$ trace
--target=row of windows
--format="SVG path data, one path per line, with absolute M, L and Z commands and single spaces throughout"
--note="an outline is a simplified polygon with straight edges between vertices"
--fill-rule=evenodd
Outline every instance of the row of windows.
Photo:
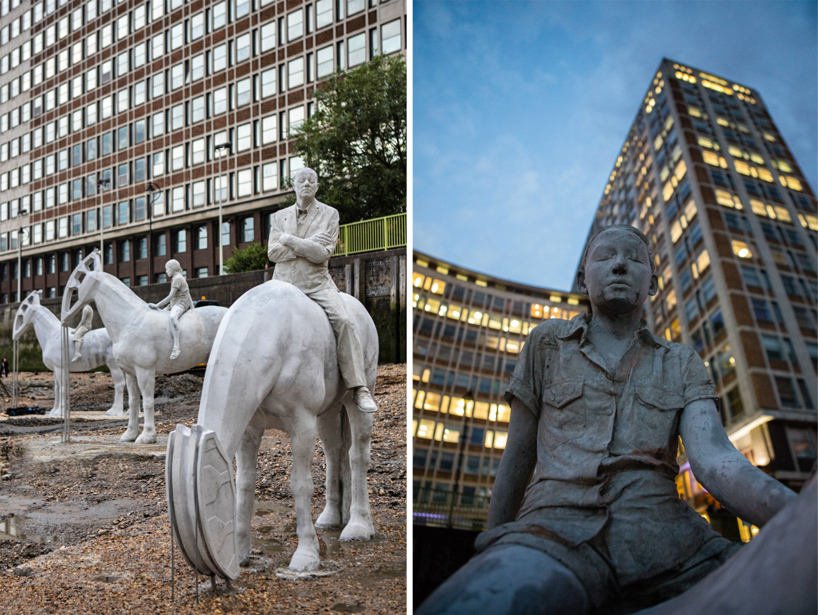
M 23 245 L 41 243 L 97 231 L 100 224 L 102 229 L 147 220 L 149 206 L 152 217 L 159 217 L 229 200 L 233 198 L 244 198 L 256 193 L 278 189 L 278 171 L 286 171 L 286 160 L 281 160 L 227 174 L 222 178 L 207 179 L 160 191 L 153 195 L 153 206 L 146 197 L 140 197 L 101 207 L 98 215 L 96 208 L 80 214 L 49 220 L 26 227 Z M 0 235 L 0 250 L 16 249 L 17 230 Z M 45 197 L 47 207 L 51 207 L 52 188 L 33 195 L 31 201 L 36 206 Z M 291 172 L 303 166 L 300 160 L 289 159 Z M 8 207 L 13 215 L 19 213 L 12 207 Z M 20 198 L 20 203 L 24 205 L 29 201 Z
M 346 59 L 350 68 L 366 61 L 365 34 L 361 33 L 348 39 L 307 54 L 220 88 L 173 107 L 168 111 L 156 113 L 151 118 L 153 137 L 163 134 L 166 128 L 174 130 L 275 95 L 328 75 L 335 70 L 335 57 L 339 60 L 338 69 L 344 69 Z M 220 63 L 225 59 L 216 50 L 200 55 L 91 103 L 0 146 L 0 163 L 81 130 L 130 109 L 144 104 L 190 82 L 205 77 L 206 54 Z M 66 82 L 23 106 L 0 116 L 0 132 L 4 133 L 47 110 L 82 94 L 83 75 L 79 75 L 70 83 Z M 84 76 L 97 75 L 93 70 Z M 377 48 L 369 53 L 377 55 Z M 143 127 L 147 120 L 141 120 Z
M 1 74 L 64 39 L 112 8 L 114 4 L 113 0 L 91 0 L 52 24 L 0 60 Z M 170 31 L 173 49 L 178 48 L 222 27 L 229 22 L 249 15 L 252 10 L 270 4 L 274 0 L 234 0 L 230 2 L 217 2 L 211 7 L 172 27 Z M 295 10 L 279 20 L 281 32 L 286 27 L 288 42 L 313 31 L 313 22 L 317 30 L 333 23 L 333 9 L 340 20 L 344 18 L 344 12 L 351 15 L 361 12 L 366 8 L 366 0 L 317 0 L 314 6 Z M 117 40 L 123 40 L 135 31 L 184 5 L 183 0 L 153 0 L 135 8 L 130 12 L 122 15 L 99 30 L 106 30 L 107 45 Z M 5 45 L 56 10 L 57 6 L 56 0 L 47 0 L 36 4 L 0 30 L 0 45 Z M 5 0 L 0 6 L 0 14 L 4 15 L 20 4 L 20 0 Z M 60 0 L 59 6 L 67 5 L 67 0 Z M 95 47 L 88 55 L 97 52 Z
M 204 34 L 204 12 L 134 47 L 90 69 L 71 80 L 71 93 L 75 99 L 118 76 L 122 76 L 154 59 L 183 46 L 187 35 L 188 42 Z M 272 21 L 231 41 L 217 46 L 206 54 L 200 54 L 171 69 L 168 81 L 171 90 L 204 76 L 206 66 L 215 72 L 248 59 L 253 55 L 273 49 L 276 44 L 276 22 Z M 82 64 L 83 60 L 114 42 L 114 24 L 110 24 L 36 66 L 11 82 L 0 87 L 0 104 L 73 66 Z M 67 82 L 31 103 L 31 111 L 27 111 L 29 105 L 13 110 L 9 120 L 12 125 L 27 115 L 35 117 L 44 109 L 49 110 L 56 104 L 63 104 L 69 100 Z M 401 49 L 400 23 L 399 19 L 380 26 L 382 44 L 378 44 L 378 28 L 369 30 L 371 55 L 392 53 Z M 342 68 L 359 64 L 366 60 L 364 33 L 348 38 L 348 65 L 341 46 L 338 50 L 338 67 Z M 333 71 L 331 46 L 319 51 L 318 67 L 319 78 Z M 19 63 L 18 49 L 0 59 L 0 75 Z M 120 39 L 129 35 L 129 15 L 124 15 L 117 20 L 116 28 Z M 133 28 L 140 28 L 144 25 L 146 6 L 134 9 Z M 47 39 L 55 25 L 29 43 L 37 53 L 44 35 Z M 288 31 L 292 32 L 293 17 L 302 13 L 302 8 L 287 16 Z M 224 1 L 212 9 L 213 13 L 223 15 L 219 27 L 223 24 Z M 295 22 L 303 25 L 303 17 Z M 24 59 L 28 59 L 28 52 L 23 52 Z M 278 28 L 284 27 L 282 17 Z
M 130 262 L 132 253 L 131 247 L 133 243 L 133 255 L 136 260 L 146 259 L 148 251 L 147 237 L 132 239 L 125 238 L 117 241 L 118 262 Z M 24 277 L 44 274 L 44 262 L 47 263 L 47 274 L 55 274 L 57 269 L 57 256 L 53 254 L 47 257 L 40 256 L 25 259 L 23 263 Z M 98 212 L 95 210 L 62 218 L 58 221 L 60 226 L 70 228 L 73 235 L 81 234 L 83 221 L 96 228 Z M 247 216 L 237 221 L 238 243 L 252 243 L 255 239 L 255 221 L 253 216 Z M 177 229 L 170 232 L 172 256 L 188 252 L 188 229 Z M 204 250 L 208 248 L 208 225 L 200 225 L 191 230 L 193 250 Z M 159 257 L 169 255 L 166 233 L 153 235 L 153 255 Z M 82 260 L 83 253 L 81 249 L 74 252 L 73 266 L 70 252 L 62 252 L 60 270 L 64 272 L 69 271 Z M 0 235 L 0 250 L 16 249 L 17 233 Z M 231 245 L 230 231 L 232 222 L 226 221 L 222 223 L 221 245 L 227 246 Z M 105 265 L 114 263 L 114 243 L 105 243 L 103 254 L 103 261 Z M 0 279 L 7 280 L 6 265 L 0 268 Z M 265 231 L 269 232 L 271 213 L 265 217 Z M 23 246 L 29 245 L 28 229 L 23 235 Z M 12 279 L 16 279 L 16 263 L 12 263 Z M 127 220 L 127 212 L 123 215 Z
M 120 164 L 115 167 L 116 181 L 111 185 L 111 169 L 106 169 L 82 178 L 77 178 L 56 187 L 45 188 L 59 195 L 61 204 L 74 200 L 97 194 L 97 186 L 122 186 L 161 176 L 167 172 L 174 172 L 221 158 L 221 151 L 215 148 L 224 143 L 231 143 L 235 154 L 258 147 L 269 145 L 288 136 L 283 129 L 279 132 L 278 127 L 289 125 L 291 131 L 297 128 L 304 122 L 304 105 L 279 113 L 256 120 L 164 150 L 152 153 L 147 157 Z M 0 175 L 0 191 L 15 188 L 110 154 L 117 150 L 124 151 L 131 146 L 145 141 L 147 132 L 145 120 L 140 120 L 129 126 L 124 126 L 31 163 Z M 273 185 L 273 177 L 268 170 L 265 192 Z M 45 198 L 34 203 L 35 211 L 45 202 L 56 203 Z M 8 215 L 0 209 L 0 220 L 6 220 Z

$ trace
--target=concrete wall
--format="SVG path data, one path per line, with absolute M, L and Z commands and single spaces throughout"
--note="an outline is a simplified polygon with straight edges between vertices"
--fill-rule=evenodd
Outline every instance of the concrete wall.
M 330 259 L 330 272 L 339 289 L 356 297 L 366 306 L 376 324 L 380 340 L 380 363 L 406 362 L 406 250 L 401 248 Z M 229 306 L 247 290 L 271 278 L 273 268 L 236 274 L 187 280 L 194 300 L 202 298 L 219 301 L 220 305 Z M 5 356 L 11 363 L 13 319 L 20 304 L 0 305 L 0 357 Z M 20 364 L 22 370 L 45 369 L 41 362 L 41 351 L 34 334 L 32 330 L 22 338 L 20 345 Z M 169 294 L 170 283 L 137 287 L 132 290 L 147 302 L 158 302 Z M 42 299 L 42 304 L 59 316 L 61 307 L 61 299 Z M 103 326 L 99 316 L 95 313 L 94 328 Z

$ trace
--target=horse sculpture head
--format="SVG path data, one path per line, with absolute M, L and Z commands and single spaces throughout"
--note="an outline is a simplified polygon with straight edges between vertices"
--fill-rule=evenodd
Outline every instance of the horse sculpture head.
M 61 322 L 66 325 L 75 326 L 79 323 L 83 307 L 89 303 L 99 283 L 99 273 L 103 270 L 99 251 L 95 249 L 77 265 L 71 274 L 66 285 L 62 300 L 61 313 Z
M 25 298 L 18 309 L 14 320 L 13 331 L 13 340 L 18 340 L 23 333 L 33 324 L 34 316 L 40 305 L 40 296 L 39 291 L 33 291 Z

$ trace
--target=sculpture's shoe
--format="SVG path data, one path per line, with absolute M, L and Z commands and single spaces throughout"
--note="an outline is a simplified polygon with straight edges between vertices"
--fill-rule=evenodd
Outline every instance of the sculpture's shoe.
M 128 416 L 124 409 L 115 407 L 111 407 L 110 409 L 106 411 L 105 416 L 114 417 L 121 417 Z
M 377 407 L 371 394 L 367 387 L 358 387 L 355 391 L 353 397 L 353 401 L 361 412 L 368 413 L 374 413 L 377 411 Z
M 239 563 L 235 522 L 236 494 L 231 460 L 225 455 L 215 433 L 196 425 L 189 429 L 180 425 L 169 435 L 166 460 L 166 483 L 168 503 L 172 530 L 183 554 L 188 563 L 204 575 L 216 575 L 233 580 L 239 575 Z
M 63 415 L 61 409 L 57 408 L 53 408 L 51 412 L 50 411 L 49 416 L 54 417 L 62 417 Z
M 181 353 L 180 349 L 175 347 L 169 357 L 170 360 L 174 360 L 178 358 Z
M 83 356 L 78 352 L 72 357 L 71 362 L 75 362 Z

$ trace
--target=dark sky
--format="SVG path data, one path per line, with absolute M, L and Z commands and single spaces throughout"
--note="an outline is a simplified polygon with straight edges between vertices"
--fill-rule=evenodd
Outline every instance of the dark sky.
M 564 290 L 569 289 L 582 246 L 606 182 L 647 89 L 663 57 L 757 89 L 815 191 L 818 174 L 818 26 L 816 1 L 735 1 L 461 2 L 415 0 L 413 50 L 413 239 L 415 249 L 465 267 L 504 278 Z

